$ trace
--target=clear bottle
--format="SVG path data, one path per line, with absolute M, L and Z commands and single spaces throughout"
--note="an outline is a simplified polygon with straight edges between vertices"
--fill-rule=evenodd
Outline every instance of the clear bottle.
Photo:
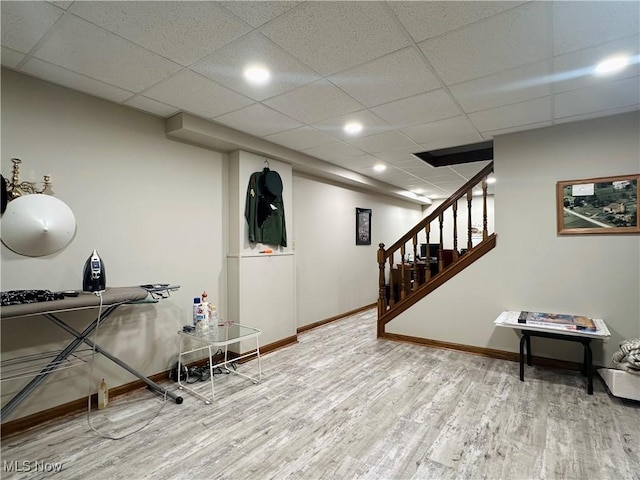
M 220 321 L 218 312 L 215 305 L 210 305 L 210 313 L 209 318 L 210 316 L 211 333 L 214 340 L 217 340 L 219 336 L 219 323 Z

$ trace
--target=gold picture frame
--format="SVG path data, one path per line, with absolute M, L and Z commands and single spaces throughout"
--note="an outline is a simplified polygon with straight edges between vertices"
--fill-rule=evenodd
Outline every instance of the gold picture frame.
M 614 176 L 565 181 L 557 182 L 556 190 L 557 202 L 557 231 L 559 235 L 584 234 L 627 234 L 640 233 L 640 227 L 638 223 L 638 211 L 640 207 L 638 192 L 638 186 L 640 182 L 640 174 Z

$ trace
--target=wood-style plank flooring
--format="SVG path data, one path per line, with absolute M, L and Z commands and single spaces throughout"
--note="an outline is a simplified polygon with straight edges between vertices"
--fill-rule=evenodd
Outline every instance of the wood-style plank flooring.
M 525 383 L 519 381 L 517 363 L 440 349 L 376 339 L 375 309 L 300 334 L 299 343 L 263 356 L 263 380 L 258 386 L 234 375 L 216 376 L 216 400 L 210 407 L 186 393 L 183 405 L 167 402 L 149 427 L 120 441 L 102 439 L 90 430 L 84 413 L 2 440 L 2 478 L 117 479 L 454 479 L 640 479 L 640 406 L 610 396 L 601 382 L 596 378 L 593 396 L 587 396 L 584 378 L 579 373 L 527 366 Z M 144 424 L 162 408 L 162 400 L 145 389 L 115 400 L 106 410 L 92 412 L 92 424 L 107 433 L 119 436 Z M 61 463 L 61 473 L 36 471 L 36 462 Z M 256 371 L 255 359 L 238 367 L 248 373 Z M 26 460 L 32 471 L 15 471 Z M 197 384 L 206 393 L 207 383 Z

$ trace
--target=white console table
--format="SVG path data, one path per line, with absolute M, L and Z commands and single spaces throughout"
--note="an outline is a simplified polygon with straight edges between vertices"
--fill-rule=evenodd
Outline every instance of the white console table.
M 593 394 L 593 362 L 590 344 L 592 339 L 605 340 L 611 335 L 603 319 L 593 319 L 597 329 L 593 332 L 575 329 L 568 326 L 519 323 L 520 311 L 506 311 L 501 313 L 494 322 L 497 326 L 520 330 L 522 334 L 520 341 L 519 357 L 520 363 L 520 380 L 524 382 L 524 367 L 525 345 L 527 356 L 527 365 L 532 366 L 531 337 L 540 337 L 581 343 L 584 349 L 583 372 L 587 378 L 587 391 L 589 395 Z
M 226 323 L 216 326 L 211 326 L 206 332 L 192 332 L 178 331 L 180 338 L 180 344 L 178 362 L 178 371 L 181 371 L 183 364 L 183 357 L 188 354 L 208 349 L 210 375 L 211 397 L 207 397 L 184 385 L 178 375 L 179 388 L 187 391 L 210 405 L 215 396 L 214 387 L 214 369 L 221 368 L 230 373 L 238 375 L 255 383 L 260 383 L 262 375 L 259 342 L 258 338 L 261 333 L 260 329 L 241 324 L 224 322 Z M 228 368 L 228 364 L 250 357 L 256 357 L 258 361 L 258 377 L 253 377 Z M 256 342 L 256 350 L 230 359 L 228 355 L 229 345 L 253 338 Z M 217 349 L 222 349 L 224 353 L 224 360 L 216 364 L 212 363 Z M 184 350 L 186 339 L 195 340 L 201 346 L 188 350 Z

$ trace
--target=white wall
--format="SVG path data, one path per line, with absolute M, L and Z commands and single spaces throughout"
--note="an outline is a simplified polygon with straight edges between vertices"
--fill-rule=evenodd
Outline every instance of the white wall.
M 40 182 L 43 174 L 51 174 L 55 196 L 68 204 L 76 216 L 77 233 L 69 246 L 58 254 L 37 258 L 22 257 L 1 245 L 2 289 L 82 289 L 81 274 L 85 260 L 96 247 L 105 263 L 108 286 L 123 286 L 157 282 L 180 284 L 182 288 L 154 306 L 123 307 L 99 328 L 99 344 L 145 374 L 154 374 L 168 369 L 177 352 L 177 329 L 192 320 L 190 305 L 194 296 L 207 289 L 210 301 L 217 302 L 225 298 L 224 276 L 227 222 L 226 207 L 226 155 L 165 139 L 164 120 L 11 72 L 2 70 L 2 174 L 11 178 L 11 157 L 22 158 L 21 179 Z M 70 337 L 43 317 L 2 321 L 2 359 L 48 348 L 62 348 Z M 88 368 L 80 367 L 55 374 L 24 403 L 9 420 L 82 397 L 88 392 Z M 98 355 L 93 380 L 93 392 L 103 376 L 112 388 L 136 379 L 121 368 Z M 17 381 L 2 383 L 2 402 L 6 402 L 21 384 Z M 73 319 L 75 328 L 83 328 L 87 321 Z
M 495 227 L 498 238 L 496 248 L 453 279 L 387 325 L 387 332 L 517 352 L 517 335 L 511 330 L 494 328 L 493 321 L 502 310 L 527 310 L 582 314 L 605 319 L 612 335 L 607 344 L 594 346 L 594 363 L 607 366 L 621 339 L 640 337 L 640 235 L 582 235 L 558 236 L 556 232 L 556 204 L 555 187 L 557 181 L 636 173 L 640 172 L 640 144 L 638 111 L 611 117 L 568 124 L 498 137 L 494 140 L 495 162 Z M 534 338 L 534 354 L 575 361 L 582 361 L 581 345 Z
M 298 327 L 308 325 L 375 302 L 378 296 L 378 277 L 377 252 L 379 243 L 390 245 L 417 223 L 422 217 L 421 207 L 410 203 L 360 192 L 294 173 L 293 188 L 295 203 L 293 244 L 296 260 L 296 283 Z M 370 246 L 355 245 L 355 208 L 372 208 L 372 241 Z

